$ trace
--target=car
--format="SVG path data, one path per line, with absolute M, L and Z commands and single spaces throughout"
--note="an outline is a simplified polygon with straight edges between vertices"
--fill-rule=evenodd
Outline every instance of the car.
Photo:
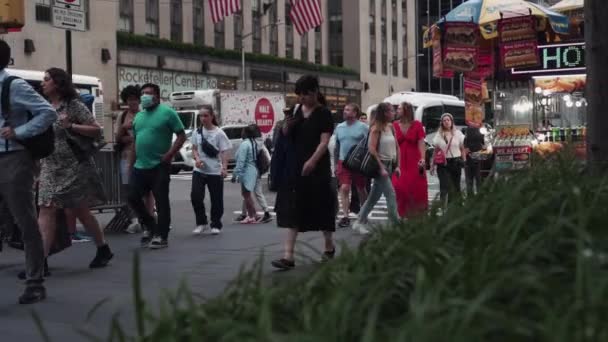
M 194 167 L 194 161 L 192 153 L 192 144 L 191 142 L 192 130 L 186 130 L 186 138 L 187 138 L 182 147 L 179 151 L 175 156 L 171 164 L 171 174 L 177 174 L 182 171 L 192 171 Z M 177 137 L 174 135 L 173 142 Z
M 221 128 L 227 136 L 231 143 L 231 148 L 228 153 L 228 162 L 227 169 L 233 169 L 236 164 L 236 154 L 242 142 L 242 130 L 249 125 L 243 124 L 241 125 L 230 125 L 222 126 Z M 261 133 L 256 137 L 256 141 L 259 145 L 264 143 Z

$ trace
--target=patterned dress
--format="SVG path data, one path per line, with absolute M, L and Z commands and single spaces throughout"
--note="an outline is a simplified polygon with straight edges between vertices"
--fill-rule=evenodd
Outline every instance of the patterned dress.
M 42 206 L 54 206 L 58 208 L 77 208 L 85 206 L 91 207 L 100 205 L 106 202 L 102 183 L 92 157 L 85 161 L 79 163 L 72 149 L 68 143 L 68 136 L 73 137 L 78 144 L 83 145 L 92 138 L 83 137 L 62 127 L 58 121 L 54 123 L 55 147 L 53 154 L 41 160 L 41 168 L 38 204 Z M 86 125 L 93 125 L 97 122 L 94 117 L 83 103 L 76 98 L 60 105 L 57 109 L 57 113 L 67 113 L 70 123 Z

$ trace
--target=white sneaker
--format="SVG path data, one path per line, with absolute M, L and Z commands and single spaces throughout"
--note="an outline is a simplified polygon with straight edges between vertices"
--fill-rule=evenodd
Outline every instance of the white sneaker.
M 207 225 L 199 225 L 193 230 L 193 234 L 195 235 L 199 235 L 208 230 L 209 228 L 209 226 Z
M 214 235 L 219 235 L 221 232 L 221 230 L 217 228 L 212 228 L 211 230 L 211 234 Z
M 361 223 L 358 221 L 357 221 L 353 224 L 352 228 L 354 231 L 360 234 L 367 235 L 365 234 L 370 234 L 370 232 L 366 227 L 366 225 Z
M 140 226 L 139 222 L 135 221 L 130 224 L 126 230 L 127 233 L 130 234 L 134 234 L 138 233 L 142 231 L 141 224 Z

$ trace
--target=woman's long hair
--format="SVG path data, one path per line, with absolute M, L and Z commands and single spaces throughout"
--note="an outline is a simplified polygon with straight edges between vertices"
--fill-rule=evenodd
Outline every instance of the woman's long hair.
M 403 102 L 399 105 L 402 107 L 403 111 L 403 116 L 399 120 L 403 123 L 410 123 L 414 121 L 414 114 L 413 107 L 410 103 L 406 102 Z
M 219 126 L 217 119 L 217 117 L 214 111 L 212 106 L 208 104 L 203 104 L 200 109 L 200 111 L 206 111 L 211 115 L 212 119 L 212 124 L 215 126 Z M 199 117 L 199 121 L 200 123 L 200 119 Z
M 390 124 L 389 114 L 392 109 L 392 104 L 384 102 L 377 105 L 375 113 L 372 125 L 373 125 L 373 128 L 381 132 L 383 131 L 387 124 Z
M 55 84 L 57 89 L 56 90 L 59 97 L 62 101 L 68 102 L 74 99 L 78 98 L 78 93 L 72 81 L 71 77 L 65 70 L 58 68 L 51 68 L 46 71 Z
M 455 129 L 455 124 L 453 115 L 449 113 L 445 113 L 441 116 L 439 130 L 442 133 L 448 132 L 452 132 L 453 133 Z M 449 129 L 445 129 L 443 124 L 443 120 L 445 117 L 449 117 L 451 120 L 451 128 Z

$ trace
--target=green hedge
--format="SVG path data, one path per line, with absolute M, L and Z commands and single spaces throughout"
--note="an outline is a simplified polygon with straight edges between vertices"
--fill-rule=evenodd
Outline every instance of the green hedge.
M 241 53 L 236 50 L 228 50 L 218 49 L 200 45 L 190 44 L 152 37 L 144 36 L 123 32 L 117 32 L 117 38 L 118 46 L 145 48 L 154 48 L 165 49 L 180 52 L 203 55 L 222 59 L 241 60 Z M 293 59 L 276 57 L 271 55 L 267 55 L 254 53 L 246 53 L 246 58 L 248 62 L 253 62 L 271 65 L 278 65 L 310 71 L 342 75 L 355 76 L 359 75 L 357 72 L 351 69 L 327 65 L 320 65 Z
M 542 164 L 532 170 L 487 183 L 481 193 L 461 205 L 453 205 L 441 216 L 435 210 L 427 217 L 377 231 L 364 245 L 356 249 L 343 248 L 338 259 L 319 267 L 306 276 L 278 277 L 270 284 L 261 267 L 242 274 L 220 297 L 202 304 L 184 289 L 163 299 L 160 312 L 151 312 L 144 307 L 135 271 L 138 337 L 117 338 L 120 324 L 114 322 L 114 341 L 251 341 L 342 342 L 361 341 L 472 342 L 481 341 L 504 342 L 539 342 L 608 341 L 608 241 L 608 178 L 589 177 L 569 158 Z

